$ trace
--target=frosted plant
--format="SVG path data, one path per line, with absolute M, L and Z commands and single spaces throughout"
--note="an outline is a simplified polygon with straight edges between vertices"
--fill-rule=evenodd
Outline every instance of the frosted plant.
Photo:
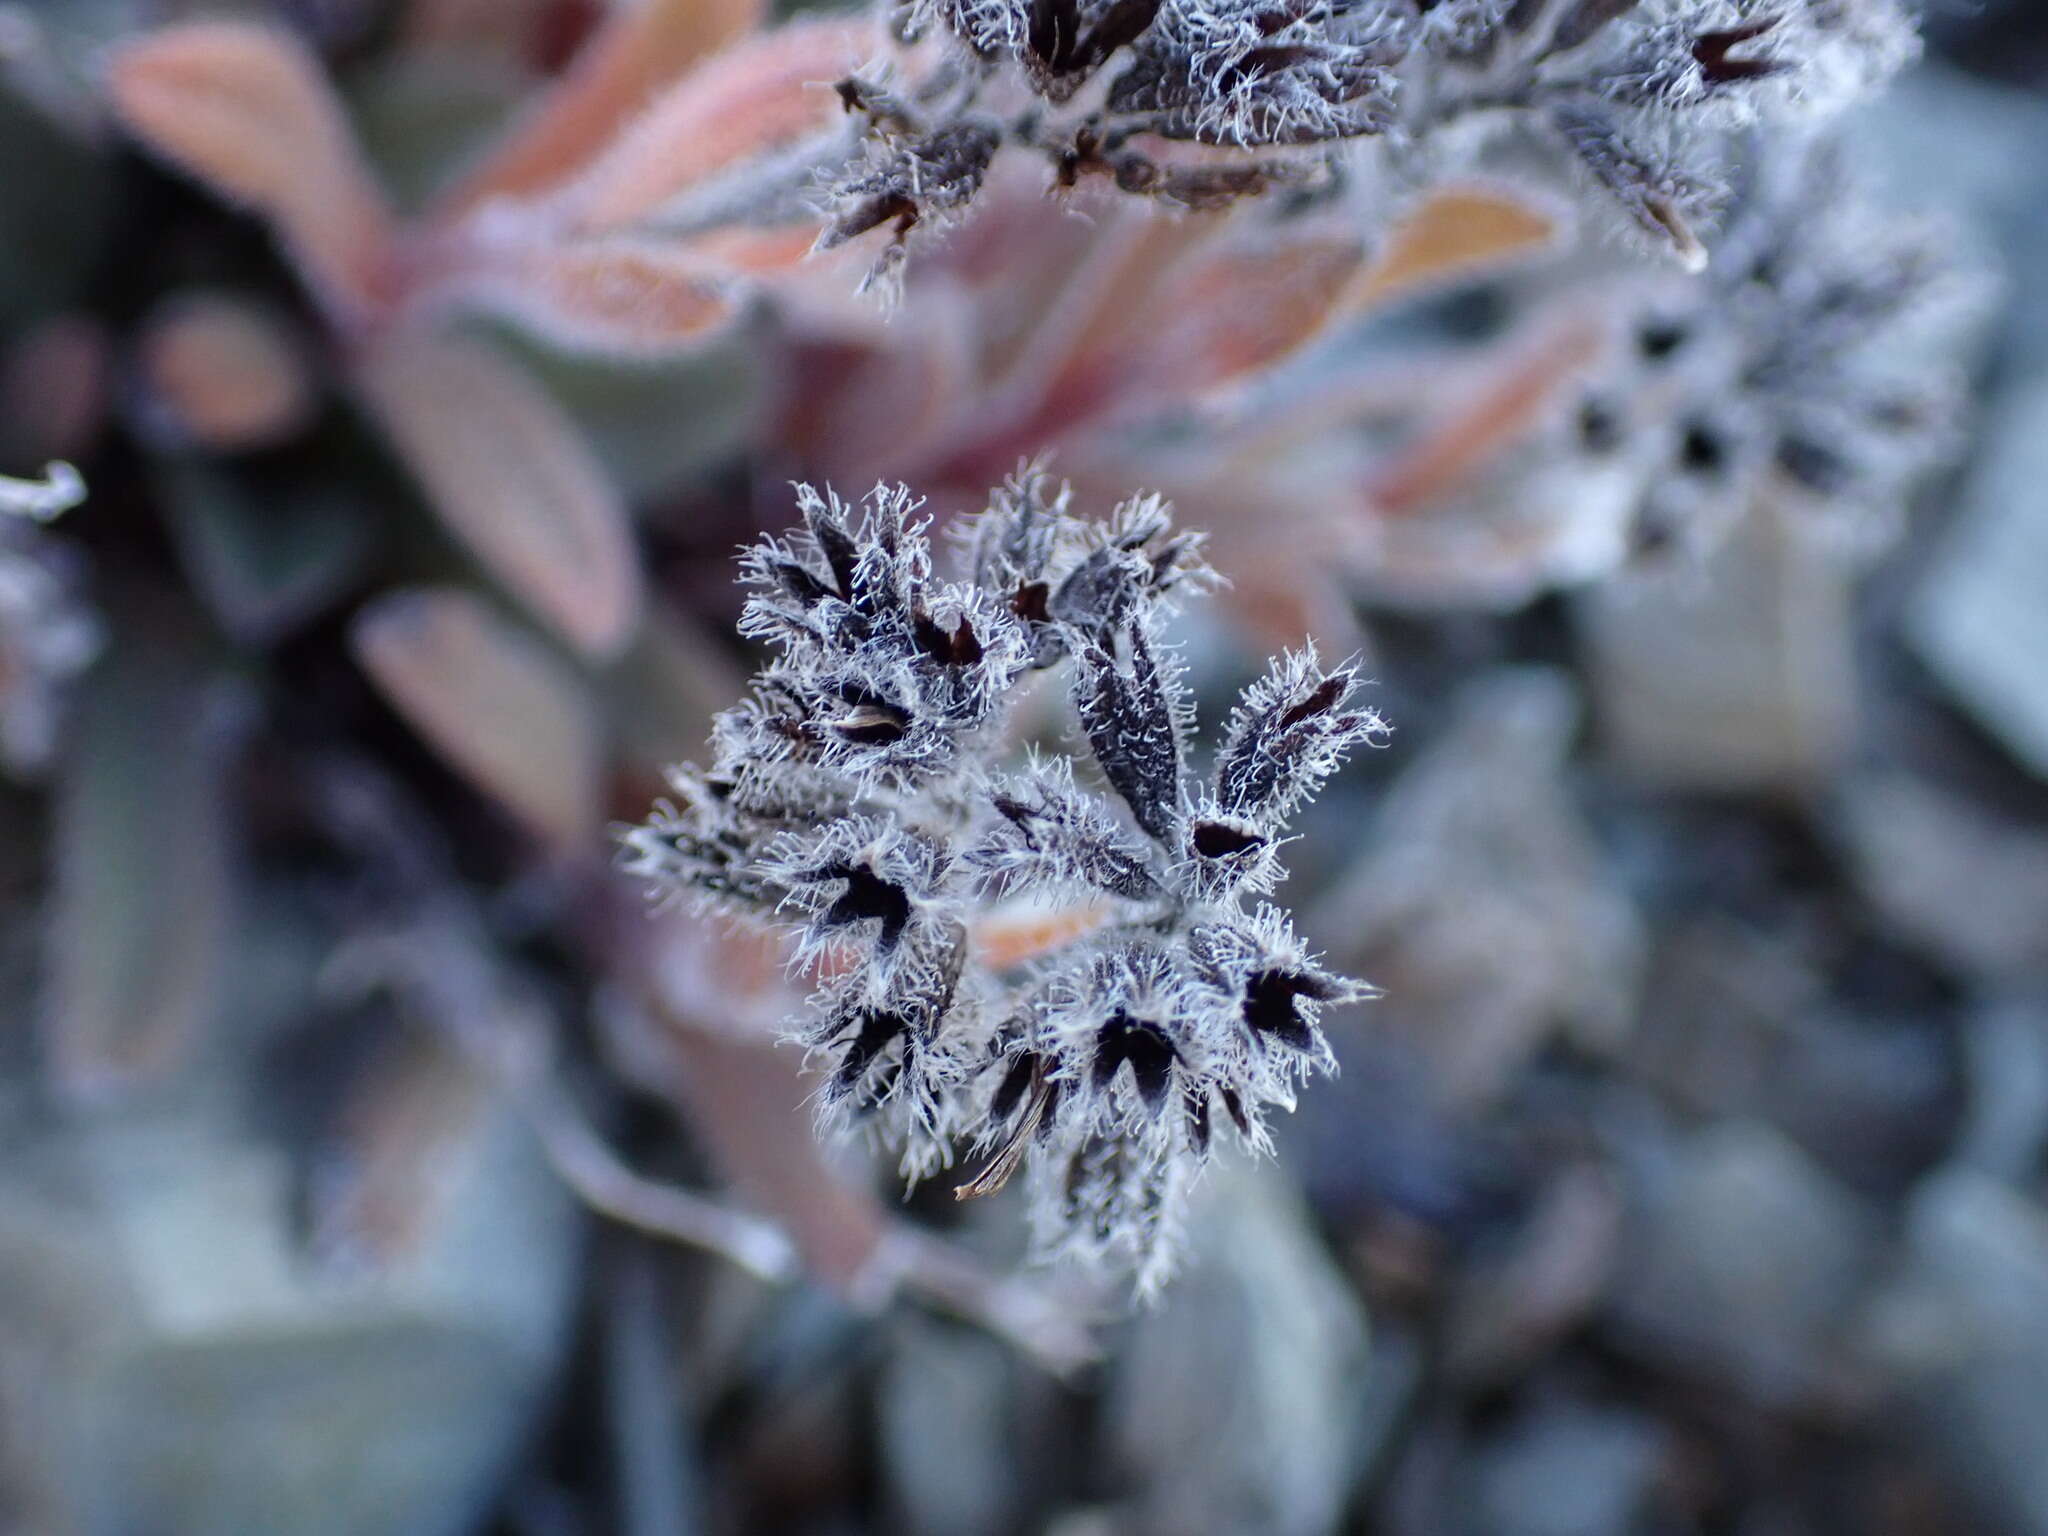
M 80 503 L 84 496 L 83 482 L 74 468 L 67 463 L 57 462 L 49 465 L 40 479 L 26 480 L 0 475 L 0 512 L 31 518 L 39 522 L 49 522 Z
M 1354 748 L 1384 733 L 1377 715 L 1355 704 L 1356 671 L 1322 666 L 1311 650 L 1282 655 L 1240 701 L 1210 776 L 1197 777 L 1187 759 L 1192 713 L 1159 625 L 1180 598 L 1210 581 L 1195 537 L 1175 534 L 1157 498 L 1131 499 L 1102 522 L 1079 520 L 1040 474 L 1026 471 L 999 490 L 970 528 L 963 580 L 939 577 L 910 493 L 880 485 L 857 507 L 800 487 L 803 527 L 744 556 L 744 632 L 774 649 L 749 698 L 716 721 L 712 768 L 674 771 L 675 800 L 625 836 L 629 866 L 667 892 L 694 895 L 730 914 L 794 925 L 795 963 L 817 981 L 808 1015 L 792 1028 L 822 1069 L 821 1113 L 897 1148 L 907 1177 L 928 1177 L 968 1148 L 987 1161 L 962 1194 L 988 1193 L 1026 1165 L 1038 1245 L 1130 1271 L 1147 1290 L 1169 1274 L 1182 1199 L 1221 1137 L 1266 1148 L 1265 1114 L 1292 1105 L 1298 1080 L 1332 1065 L 1319 1014 L 1368 990 L 1323 969 L 1272 903 L 1287 822 Z M 1063 754 L 1008 761 L 1007 716 L 1033 678 L 1063 670 L 1099 793 Z
M 1729 190 L 1730 136 L 1756 127 L 1797 132 L 1882 85 L 1918 48 L 1910 14 L 1900 0 L 894 0 L 885 6 L 905 39 L 950 38 L 953 55 L 900 96 L 863 81 L 841 90 L 887 148 L 885 169 L 831 178 L 831 244 L 894 219 L 897 244 L 932 215 L 956 212 L 971 201 L 993 156 L 1008 144 L 1050 157 L 1062 186 L 1099 174 L 1124 191 L 1202 208 L 1286 186 L 1341 193 L 1347 170 L 1425 183 L 1470 169 L 1505 136 L 1547 145 L 1564 156 L 1625 223 L 1696 270 L 1705 260 L 1702 233 Z
M 1893 0 L 1539 0 L 1518 0 L 1493 23 L 1467 24 L 1418 51 L 1405 117 L 1418 138 L 1457 158 L 1473 139 L 1514 123 L 1557 142 L 1633 228 L 1695 270 L 1706 263 L 1701 235 L 1729 194 L 1735 134 L 1761 126 L 1779 135 L 1800 133 L 1882 85 L 1917 53 L 1918 42 L 1908 9 Z
M 66 463 L 52 464 L 41 480 L 21 480 L 0 476 L 0 513 L 12 515 L 0 524 L 0 762 L 16 774 L 34 774 L 46 765 L 55 747 L 69 684 L 91 663 L 101 644 L 100 624 L 79 595 L 73 553 L 52 536 L 30 527 L 30 522 L 48 522 L 79 503 L 85 491 L 76 471 Z
M 1702 280 L 1688 284 L 1648 283 L 1620 295 L 1621 344 L 1586 388 L 1577 412 L 1534 450 L 1557 463 L 1627 466 L 1626 547 L 1637 558 L 1710 548 L 1728 521 L 1767 489 L 1861 543 L 1879 544 L 1894 530 L 1913 484 L 1955 444 L 1967 383 L 1962 361 L 1986 296 L 1986 282 L 1947 227 L 1900 217 L 1871 204 L 1829 148 L 1757 156 Z

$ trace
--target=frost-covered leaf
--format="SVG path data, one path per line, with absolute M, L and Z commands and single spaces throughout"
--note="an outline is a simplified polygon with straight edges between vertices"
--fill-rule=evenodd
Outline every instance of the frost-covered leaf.
M 751 159 L 777 151 L 829 129 L 845 114 L 839 99 L 828 86 L 860 65 L 881 40 L 868 24 L 834 19 L 795 22 L 736 46 L 710 66 L 671 85 L 563 193 L 563 204 L 579 228 L 591 232 L 616 229 L 654 218 L 683 194 Z
M 603 151 L 663 86 L 744 35 L 761 20 L 765 0 L 646 0 L 612 8 L 608 21 L 583 47 L 560 82 L 467 179 L 451 200 L 452 207 L 469 206 L 494 197 L 530 195 L 556 185 Z
M 625 359 L 659 358 L 699 343 L 714 335 L 734 317 L 737 297 L 727 271 L 680 242 L 610 239 L 533 243 L 486 250 L 479 259 L 452 271 L 441 285 L 420 295 L 423 302 L 447 301 L 503 315 L 551 345 Z
M 269 644 L 296 629 L 336 599 L 362 573 L 376 533 L 368 509 L 343 488 L 316 487 L 281 496 L 258 496 L 226 469 L 197 460 L 183 459 L 166 463 L 159 483 L 177 544 L 192 582 L 228 635 L 248 643 Z

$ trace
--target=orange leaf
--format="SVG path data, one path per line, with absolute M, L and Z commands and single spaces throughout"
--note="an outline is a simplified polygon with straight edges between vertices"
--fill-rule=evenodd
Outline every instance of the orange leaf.
M 829 86 L 873 54 L 881 42 L 876 30 L 863 22 L 817 21 L 791 24 L 738 46 L 671 87 L 599 157 L 564 195 L 579 226 L 589 230 L 617 228 L 649 217 L 692 187 L 746 160 L 781 149 L 826 130 L 843 116 L 843 107 Z
M 358 377 L 363 396 L 440 516 L 490 570 L 588 656 L 616 654 L 637 625 L 641 602 L 640 572 L 627 513 L 619 492 L 573 425 L 536 383 L 492 349 L 466 339 L 398 331 L 365 358 Z
M 1158 326 L 1151 348 L 1150 375 L 1180 392 L 1200 393 L 1273 367 L 1323 334 L 1365 257 L 1362 244 L 1354 238 L 1315 234 L 1255 249 L 1215 250 L 1196 257 L 1162 283 L 1152 302 Z
M 976 922 L 971 933 L 977 958 L 991 971 L 1003 972 L 1042 956 L 1100 927 L 1108 919 L 1108 909 L 1102 903 L 1085 903 L 1071 909 L 986 917 Z
M 350 638 L 356 659 L 395 708 L 450 764 L 546 843 L 564 853 L 587 852 L 597 834 L 602 749 L 596 712 L 583 682 L 535 636 L 498 617 L 481 598 L 457 588 L 403 590 L 381 597 L 356 616 Z
M 266 26 L 230 22 L 195 22 L 158 31 L 113 50 L 105 78 L 116 115 L 147 146 L 226 196 L 266 216 L 310 283 L 330 305 L 349 313 L 375 302 L 392 233 L 392 215 L 358 148 L 339 101 L 313 58 L 294 37 Z
M 702 59 L 732 44 L 757 26 L 766 9 L 765 0 L 648 0 L 614 7 L 607 23 L 580 51 L 561 80 L 526 121 L 519 125 L 450 199 L 452 208 L 462 210 L 490 197 L 529 195 L 559 184 L 598 154 L 657 91 Z
M 308 421 L 315 403 L 314 385 L 301 350 L 276 317 L 249 302 L 224 293 L 187 292 L 160 304 L 146 321 L 138 345 L 141 372 L 154 399 L 185 437 L 208 448 L 230 451 L 265 446 L 288 437 Z
M 1581 315 L 1553 330 L 1509 363 L 1479 395 L 1412 445 L 1369 480 L 1365 496 L 1377 515 L 1395 517 L 1412 514 L 1466 480 L 1498 454 L 1528 434 L 1556 402 L 1560 392 L 1598 357 L 1603 333 L 1595 320 Z
M 1401 220 L 1383 250 L 1351 287 L 1347 306 L 1355 310 L 1381 304 L 1436 284 L 1468 276 L 1486 267 L 1550 244 L 1559 232 L 1556 221 L 1528 203 L 1494 190 L 1468 187 L 1441 189 Z

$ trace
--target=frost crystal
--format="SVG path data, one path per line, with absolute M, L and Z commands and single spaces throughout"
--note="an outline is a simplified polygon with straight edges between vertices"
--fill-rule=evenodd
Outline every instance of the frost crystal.
M 1027 471 L 998 491 L 970 529 L 966 580 L 941 579 L 910 493 L 880 485 L 857 507 L 801 487 L 802 528 L 743 557 L 744 631 L 776 651 L 747 700 L 718 719 L 713 768 L 673 773 L 674 800 L 625 836 L 629 866 L 668 892 L 693 894 L 729 913 L 794 925 L 795 963 L 817 981 L 808 1016 L 793 1029 L 822 1067 L 821 1109 L 830 1121 L 864 1126 L 899 1152 L 908 1177 L 930 1176 L 965 1147 L 986 1161 L 961 1194 L 988 1193 L 1026 1166 L 1039 1245 L 1127 1270 L 1148 1290 L 1169 1274 L 1184 1195 L 1221 1138 L 1266 1148 L 1265 1113 L 1290 1106 L 1299 1080 L 1332 1064 L 1320 1012 L 1369 990 L 1321 968 L 1279 908 L 1252 899 L 1273 889 L 1286 824 L 1354 748 L 1384 735 L 1351 667 L 1326 668 L 1309 649 L 1281 656 L 1241 700 L 1212 773 L 1198 777 L 1187 760 L 1192 711 L 1159 625 L 1178 599 L 1210 581 L 1194 537 L 1175 534 L 1161 502 L 1135 498 L 1099 524 L 1080 520 L 1040 475 Z M 1009 762 L 1008 714 L 1031 680 L 1063 669 L 1086 754 L 1109 794 L 1089 790 L 1066 755 Z

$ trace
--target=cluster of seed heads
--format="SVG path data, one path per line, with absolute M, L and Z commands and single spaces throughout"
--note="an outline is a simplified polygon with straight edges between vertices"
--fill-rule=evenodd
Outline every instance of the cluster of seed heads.
M 1197 208 L 1224 204 L 1280 186 L 1341 198 L 1348 184 L 1423 181 L 1477 166 L 1506 137 L 1558 152 L 1625 222 L 1694 269 L 1705 262 L 1701 233 L 1727 192 L 1733 135 L 1759 126 L 1794 134 L 1878 86 L 1914 55 L 1918 39 L 1902 0 L 886 0 L 901 38 L 944 37 L 943 64 L 910 71 L 902 82 L 850 78 L 841 91 L 866 130 L 861 164 L 831 187 L 830 245 L 887 225 L 895 233 L 886 267 L 915 230 L 943 223 L 973 201 L 996 155 L 1009 145 L 1047 157 L 1061 186 L 1095 175 L 1128 192 Z
M 1195 537 L 1175 533 L 1157 498 L 1132 499 L 1100 522 L 1071 515 L 1064 490 L 1027 471 L 1001 488 L 967 530 L 964 580 L 935 575 L 928 531 L 906 489 L 878 487 L 858 506 L 800 488 L 803 527 L 744 556 L 744 632 L 775 652 L 745 701 L 717 719 L 712 767 L 673 772 L 675 800 L 627 835 L 628 865 L 668 892 L 694 894 L 731 914 L 794 925 L 796 963 L 817 985 L 796 1035 L 819 1061 L 826 1118 L 869 1128 L 920 1179 L 968 1154 L 980 1167 L 961 1194 L 987 1193 L 1024 1169 L 1039 1247 L 1099 1260 L 1151 1288 L 1169 1273 L 1185 1192 L 1221 1139 L 1266 1147 L 1265 1114 L 1292 1105 L 1299 1080 L 1332 1064 L 1319 1014 L 1368 990 L 1321 967 L 1271 902 L 1286 825 L 1353 748 L 1384 733 L 1350 667 L 1324 668 L 1311 650 L 1283 654 L 1242 697 L 1209 775 L 1190 768 L 1191 708 L 1160 624 L 1179 599 L 1210 581 Z M 1033 683 L 1063 675 L 1087 760 L 1017 752 L 1010 717 Z

